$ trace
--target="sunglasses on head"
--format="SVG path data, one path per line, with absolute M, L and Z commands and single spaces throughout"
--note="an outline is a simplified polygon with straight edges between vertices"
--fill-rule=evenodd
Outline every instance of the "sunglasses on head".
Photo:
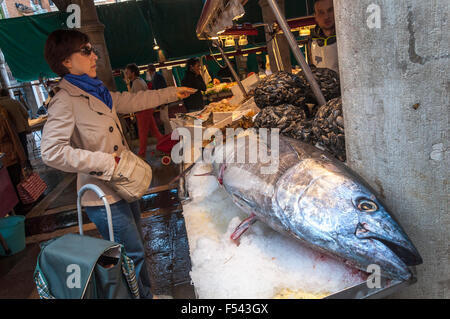
M 75 52 L 79 52 L 83 55 L 86 56 L 90 56 L 92 52 L 98 57 L 100 57 L 98 51 L 90 45 L 85 45 L 79 50 Z

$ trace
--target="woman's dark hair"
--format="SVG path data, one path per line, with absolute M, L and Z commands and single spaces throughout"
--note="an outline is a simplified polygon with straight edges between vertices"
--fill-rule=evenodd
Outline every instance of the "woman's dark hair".
M 44 50 L 44 56 L 52 71 L 61 77 L 69 73 L 70 71 L 61 63 L 66 59 L 79 50 L 83 45 L 89 43 L 89 36 L 77 30 L 64 30 L 60 29 L 52 32 L 47 38 Z
M 126 67 L 126 69 L 130 70 L 134 75 L 139 76 L 140 74 L 138 66 L 135 64 L 128 64 Z
M 190 58 L 186 63 L 187 69 L 190 70 L 192 69 L 190 68 L 196 65 L 196 64 L 200 62 L 198 58 Z

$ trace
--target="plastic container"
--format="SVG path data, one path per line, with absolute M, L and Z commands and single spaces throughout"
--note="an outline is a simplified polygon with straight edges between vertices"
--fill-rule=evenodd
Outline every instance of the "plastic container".
M 0 218 L 0 234 L 2 235 L 11 251 L 11 255 L 15 254 L 25 249 L 26 244 L 25 241 L 25 227 L 24 223 L 25 217 L 23 216 L 11 216 L 4 218 Z M 6 256 L 6 253 L 0 244 L 0 256 Z

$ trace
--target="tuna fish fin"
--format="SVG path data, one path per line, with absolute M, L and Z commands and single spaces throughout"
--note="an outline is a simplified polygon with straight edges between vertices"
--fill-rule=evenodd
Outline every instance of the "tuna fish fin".
M 230 238 L 236 245 L 239 245 L 239 239 L 242 234 L 248 230 L 250 226 L 256 222 L 256 216 L 253 212 L 249 217 L 245 219 L 239 224 L 231 235 Z

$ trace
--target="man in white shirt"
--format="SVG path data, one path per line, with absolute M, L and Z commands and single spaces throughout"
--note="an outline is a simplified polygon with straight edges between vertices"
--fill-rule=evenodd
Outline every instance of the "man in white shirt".
M 333 0 L 316 0 L 314 6 L 314 15 L 317 25 L 315 29 L 312 32 L 308 42 L 308 63 L 320 68 L 326 68 L 334 70 L 335 72 L 339 73 L 338 62 L 338 57 L 336 36 L 335 23 Z

